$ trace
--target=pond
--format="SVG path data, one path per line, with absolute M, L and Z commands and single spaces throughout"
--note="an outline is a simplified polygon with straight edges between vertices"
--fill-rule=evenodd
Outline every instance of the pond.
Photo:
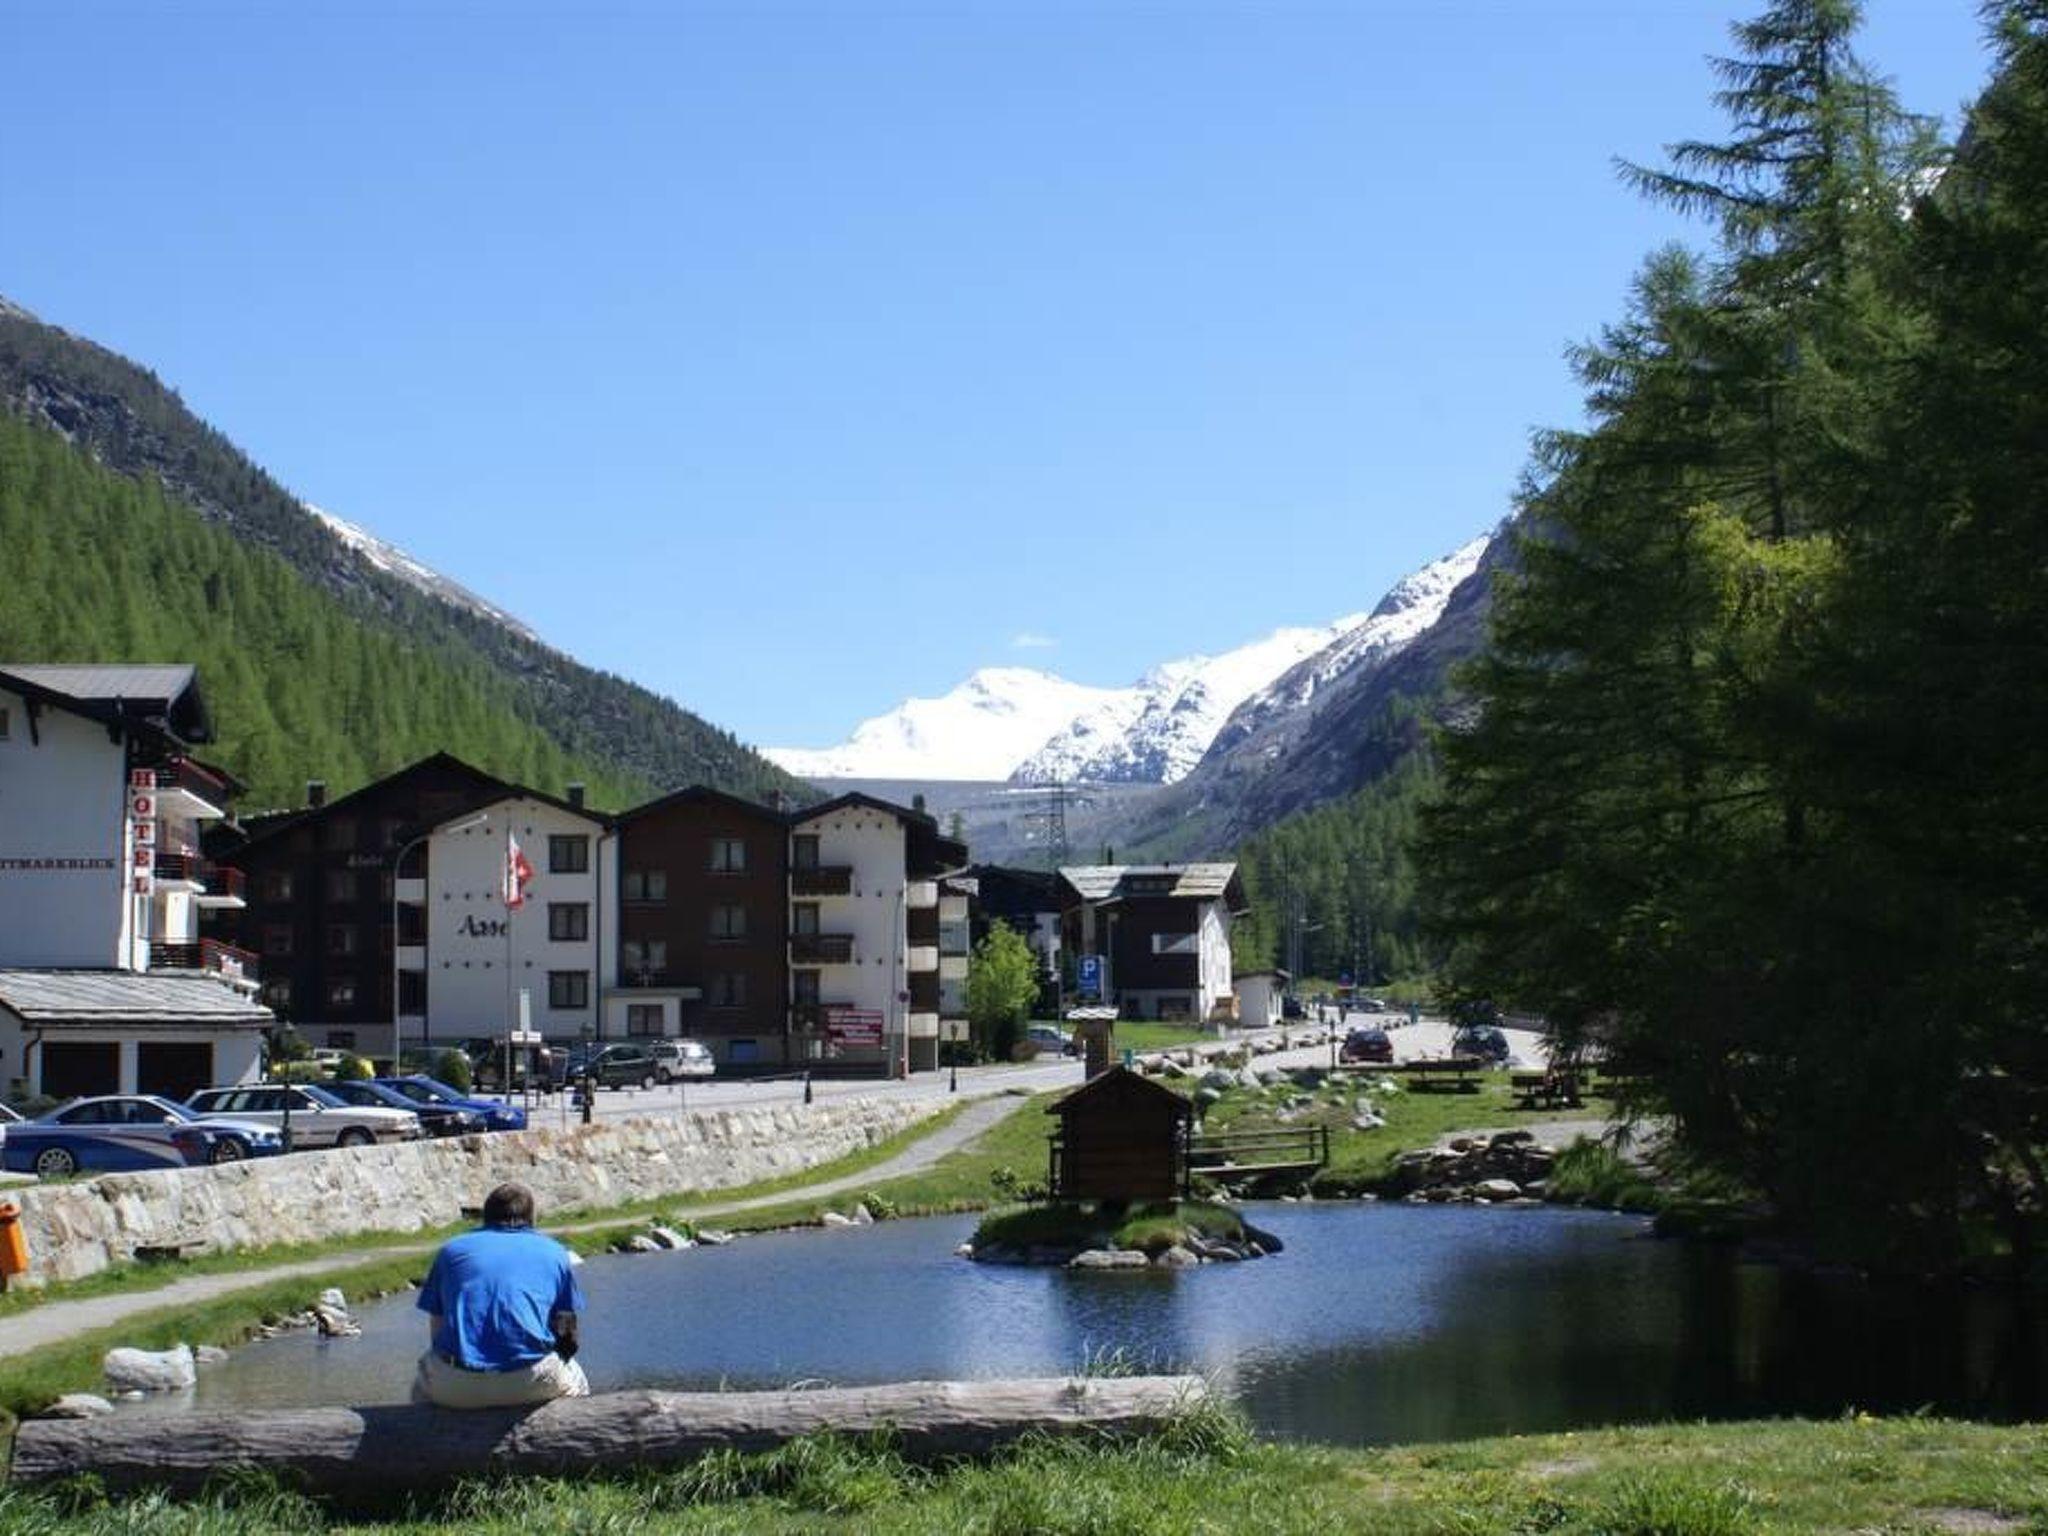
M 1639 1219 L 1575 1210 L 1276 1203 L 1250 1213 L 1289 1245 L 1280 1257 L 1182 1272 L 1088 1273 L 975 1265 L 952 1255 L 976 1223 L 969 1216 L 747 1237 L 726 1247 L 592 1259 L 581 1271 L 590 1305 L 581 1357 L 597 1391 L 646 1385 L 689 1389 L 1062 1373 L 1111 1350 L 1152 1368 L 1202 1370 L 1231 1395 L 1265 1434 L 1358 1445 L 1661 1420 L 1933 1410 L 1982 1417 L 2036 1417 L 2048 1409 L 2044 1318 L 2018 1316 L 1996 1291 L 1895 1292 L 1739 1262 L 1732 1253 L 1652 1240 Z M 303 1332 L 251 1344 L 203 1374 L 196 1393 L 144 1409 L 402 1402 L 426 1329 L 409 1293 L 361 1307 L 362 1338 L 327 1343 Z

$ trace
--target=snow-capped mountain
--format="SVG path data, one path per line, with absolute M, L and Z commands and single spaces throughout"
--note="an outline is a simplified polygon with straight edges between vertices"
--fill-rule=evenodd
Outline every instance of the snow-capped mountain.
M 810 779 L 929 781 L 954 780 L 1174 784 L 1191 773 L 1227 730 L 1245 735 L 1261 721 L 1311 707 L 1319 690 L 1362 664 L 1393 654 L 1437 622 L 1452 591 L 1473 571 L 1489 540 L 1482 537 L 1397 583 L 1374 609 L 1319 626 L 1286 628 L 1217 656 L 1192 656 L 1159 664 L 1128 688 L 1091 687 L 1030 668 L 986 668 L 939 698 L 914 698 L 861 724 L 846 743 L 826 749 L 768 748 L 765 753 L 778 767 Z
M 442 602 L 492 620 L 525 639 L 538 643 L 540 637 L 523 622 L 388 542 L 310 502 L 299 504 L 343 543 L 376 568 Z
M 1080 716 L 1014 769 L 1011 779 L 1021 784 L 1066 781 L 1173 783 L 1191 772 L 1238 705 L 1305 659 L 1321 653 L 1367 621 L 1360 613 L 1318 628 L 1290 627 L 1216 657 L 1195 656 L 1167 663 L 1149 672 L 1124 699 L 1097 715 Z
M 992 667 L 979 670 L 940 698 L 909 698 L 892 710 L 862 722 L 845 744 L 825 749 L 765 748 L 765 756 L 788 772 L 810 779 L 1002 780 L 1021 760 L 1078 716 L 1118 708 L 1130 690 L 1093 687 L 1030 668 Z

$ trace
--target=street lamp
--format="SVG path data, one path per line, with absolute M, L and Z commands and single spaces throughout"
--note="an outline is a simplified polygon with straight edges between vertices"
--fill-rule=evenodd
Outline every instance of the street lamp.
M 428 841 L 436 831 L 445 830 L 450 833 L 468 830 L 488 824 L 488 813 L 479 813 L 444 828 L 429 828 L 401 846 L 393 861 L 392 920 L 392 953 L 394 1067 L 402 1066 L 402 1046 L 400 996 L 399 888 L 404 861 L 413 849 Z M 430 1026 L 424 1013 L 422 1023 L 422 1050 L 430 1044 Z

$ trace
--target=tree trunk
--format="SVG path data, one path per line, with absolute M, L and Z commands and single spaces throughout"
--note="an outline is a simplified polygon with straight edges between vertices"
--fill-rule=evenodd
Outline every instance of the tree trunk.
M 761 1452 L 805 1434 L 888 1432 L 900 1453 L 913 1460 L 985 1455 L 1029 1433 L 1077 1433 L 1127 1437 L 1151 1433 L 1207 1395 L 1198 1376 L 905 1382 L 867 1387 L 744 1393 L 684 1393 L 644 1390 L 560 1400 L 534 1408 L 460 1412 L 423 1406 L 126 1415 L 90 1420 L 31 1420 L 18 1427 L 11 1476 L 19 1484 L 90 1472 L 111 1490 L 161 1486 L 190 1492 L 229 1467 L 262 1467 L 315 1494 L 380 1495 L 441 1487 L 463 1476 L 512 1473 L 573 1475 L 675 1465 L 719 1448 Z

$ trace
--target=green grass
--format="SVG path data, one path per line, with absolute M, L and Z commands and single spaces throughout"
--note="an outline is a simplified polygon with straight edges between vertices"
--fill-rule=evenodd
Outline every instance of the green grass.
M 1456 1132 L 1484 1127 L 1511 1128 L 1523 1122 L 1585 1119 L 1596 1122 L 1604 1112 L 1599 1106 L 1573 1111 L 1528 1111 L 1514 1107 L 1506 1073 L 1486 1073 L 1477 1093 L 1420 1093 L 1408 1090 L 1384 1096 L 1366 1091 L 1376 1076 L 1368 1072 L 1337 1074 L 1317 1090 L 1289 1085 L 1258 1091 L 1231 1089 L 1205 1115 L 1205 1130 L 1243 1131 L 1327 1125 L 1331 1131 L 1331 1161 L 1310 1180 L 1310 1190 L 1320 1195 L 1354 1194 L 1375 1188 L 1386 1177 L 1398 1153 L 1431 1145 Z M 1363 1099 L 1388 1121 L 1384 1127 L 1366 1131 L 1353 1130 L 1354 1101 Z M 1313 1102 L 1284 1123 L 1276 1117 L 1291 1098 L 1311 1097 Z
M 1605 1144 L 1588 1142 L 1563 1148 L 1546 1181 L 1545 1194 L 1550 1200 L 1652 1214 L 1665 1208 L 1666 1192 L 1640 1169 Z
M 1220 1038 L 1214 1030 L 1184 1024 L 1120 1021 L 1115 1025 L 1113 1038 L 1116 1049 L 1145 1053 L 1194 1045 L 1219 1043 Z
M 2048 1439 L 2038 1427 L 1997 1427 L 1918 1419 L 1644 1427 L 1363 1451 L 1258 1443 L 1225 1415 L 1203 1413 L 1155 1439 L 1119 1447 L 1037 1440 L 987 1462 L 920 1467 L 883 1444 L 819 1437 L 760 1456 L 718 1452 L 680 1469 L 599 1479 L 474 1483 L 380 1518 L 342 1516 L 264 1480 L 241 1477 L 189 1505 L 147 1496 L 110 1505 L 85 1488 L 62 1493 L 0 1492 L 0 1529 L 32 1536 L 243 1536 L 281 1530 L 409 1536 L 456 1530 L 487 1536 L 548 1536 L 552 1533 L 879 1533 L 883 1536 L 1159 1536 L 1372 1532 L 1392 1536 L 1772 1536 L 1824 1533 L 2048 1532 Z
M 1064 1201 L 1004 1208 L 986 1217 L 972 1239 L 977 1246 L 990 1243 L 1013 1247 L 1072 1246 L 1132 1249 L 1155 1255 L 1178 1242 L 1190 1230 L 1214 1238 L 1235 1242 L 1244 1236 L 1241 1215 L 1227 1206 L 1198 1201 L 1145 1203 L 1126 1208 L 1105 1210 L 1097 1201 Z

